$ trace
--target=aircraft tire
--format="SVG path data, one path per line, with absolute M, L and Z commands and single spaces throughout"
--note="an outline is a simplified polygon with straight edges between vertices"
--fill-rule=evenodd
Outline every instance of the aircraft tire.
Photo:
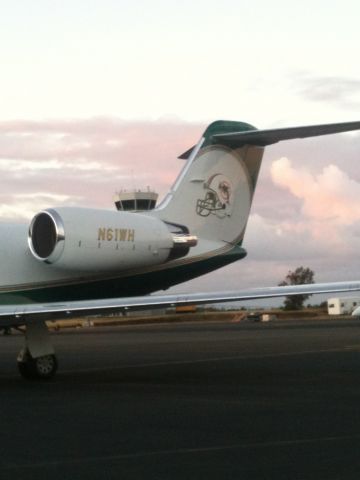
M 48 380 L 52 378 L 55 374 L 57 370 L 58 366 L 57 359 L 55 355 L 47 355 L 33 359 L 28 351 L 21 351 L 18 357 L 18 367 L 20 375 L 24 378 L 28 380 Z

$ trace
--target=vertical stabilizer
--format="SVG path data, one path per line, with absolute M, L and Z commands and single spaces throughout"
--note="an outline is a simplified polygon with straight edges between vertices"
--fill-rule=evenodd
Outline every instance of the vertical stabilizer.
M 214 138 L 214 135 L 256 130 L 251 125 L 239 122 L 217 121 L 209 125 L 200 141 L 194 148 L 183 154 L 181 158 L 187 158 L 187 162 L 168 195 L 155 212 L 162 220 L 179 224 L 186 226 L 190 233 L 198 236 L 199 240 L 204 240 L 241 245 L 244 235 L 263 154 L 263 147 L 251 145 L 236 144 L 229 146 Z

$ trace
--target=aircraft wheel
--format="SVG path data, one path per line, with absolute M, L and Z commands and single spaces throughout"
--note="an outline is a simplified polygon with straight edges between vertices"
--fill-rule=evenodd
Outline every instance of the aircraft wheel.
M 48 380 L 54 376 L 58 368 L 58 364 L 56 356 L 52 354 L 43 356 L 33 359 L 28 351 L 29 350 L 22 350 L 18 357 L 18 368 L 20 373 L 23 378 L 31 380 L 37 379 L 42 380 Z

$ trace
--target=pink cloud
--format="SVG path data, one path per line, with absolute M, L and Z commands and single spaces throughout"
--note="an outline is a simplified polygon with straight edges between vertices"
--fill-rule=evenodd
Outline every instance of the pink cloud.
M 271 169 L 272 179 L 275 184 L 290 191 L 293 195 L 302 200 L 303 204 L 302 211 L 308 217 L 322 221 L 330 221 L 339 225 L 349 225 L 360 219 L 360 184 L 351 178 L 336 165 L 329 165 L 323 168 L 322 172 L 318 174 L 311 174 L 306 168 L 294 168 L 289 160 L 284 157 L 273 162 Z
M 183 163 L 176 157 L 197 142 L 203 130 L 202 125 L 170 120 L 131 122 L 113 118 L 94 118 L 81 120 L 57 120 L 0 122 L 0 170 L 2 178 L 2 188 L 0 200 L 3 204 L 11 206 L 14 199 L 10 196 L 15 192 L 28 193 L 45 190 L 50 193 L 80 197 L 79 204 L 112 208 L 113 194 L 121 188 L 144 188 L 148 186 L 155 189 L 161 196 L 165 194 Z M 2 208 L 0 214 L 7 217 L 6 209 Z M 10 207 L 8 211 L 22 211 Z M 28 213 L 24 211 L 24 217 L 29 217 Z

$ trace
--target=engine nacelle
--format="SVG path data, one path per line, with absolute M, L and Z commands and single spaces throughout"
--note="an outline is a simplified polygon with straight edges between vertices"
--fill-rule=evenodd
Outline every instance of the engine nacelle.
M 61 208 L 44 210 L 35 216 L 30 224 L 28 241 L 31 252 L 36 259 L 63 269 L 85 271 L 101 271 L 124 270 L 161 264 L 167 261 L 184 256 L 188 253 L 190 247 L 196 245 L 197 241 L 196 237 L 184 234 L 173 234 L 164 222 L 154 217 L 137 213 L 119 212 L 105 210 L 82 208 L 63 207 Z

